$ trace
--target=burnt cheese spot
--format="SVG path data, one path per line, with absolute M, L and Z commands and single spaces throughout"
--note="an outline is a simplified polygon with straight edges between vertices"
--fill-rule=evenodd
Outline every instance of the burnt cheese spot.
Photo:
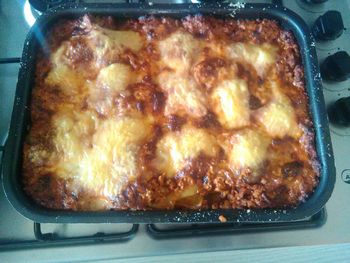
M 180 131 L 182 126 L 182 125 L 186 123 L 186 119 L 177 115 L 170 115 L 168 118 L 167 127 L 172 131 Z
M 251 110 L 255 110 L 261 107 L 262 105 L 261 101 L 260 100 L 260 99 L 255 96 L 251 95 L 249 98 L 249 107 Z
M 224 68 L 228 66 L 228 65 L 227 61 L 221 58 L 213 57 L 205 59 L 204 60 L 194 66 L 193 70 L 195 79 L 196 79 L 197 83 L 209 89 L 209 88 L 213 88 L 218 81 L 219 71 Z
M 218 121 L 216 116 L 213 112 L 209 111 L 206 115 L 201 118 L 200 119 L 198 123 L 198 127 L 205 128 L 211 128 L 220 127 L 220 125 L 219 121 Z
M 152 99 L 151 97 L 152 103 L 152 108 L 154 112 L 159 113 L 163 110 L 165 102 L 165 97 L 164 93 L 159 91 L 154 91 L 156 92 L 152 93 Z

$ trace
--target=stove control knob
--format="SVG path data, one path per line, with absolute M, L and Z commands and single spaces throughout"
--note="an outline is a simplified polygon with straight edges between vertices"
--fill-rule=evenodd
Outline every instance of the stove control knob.
M 329 56 L 325 59 L 321 65 L 321 72 L 322 78 L 325 80 L 336 81 L 344 81 L 350 78 L 350 57 L 348 53 L 344 51 L 339 51 L 334 54 Z
M 341 36 L 343 32 L 344 28 L 343 20 L 341 15 L 340 12 L 336 11 L 327 11 L 327 12 L 318 18 L 317 19 L 314 24 L 312 28 L 312 32 L 316 40 L 333 40 Z
M 318 4 L 323 3 L 329 0 L 304 0 L 304 2 L 314 4 Z
M 329 111 L 328 110 L 330 120 L 332 123 L 340 125 L 349 127 L 350 125 L 350 97 L 346 97 L 338 100 L 332 105 L 330 106 Z

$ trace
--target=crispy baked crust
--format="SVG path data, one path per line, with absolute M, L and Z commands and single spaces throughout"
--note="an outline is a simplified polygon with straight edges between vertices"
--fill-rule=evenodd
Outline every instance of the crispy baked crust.
M 319 166 L 315 150 L 313 126 L 308 107 L 308 98 L 305 88 L 303 68 L 297 44 L 291 32 L 281 29 L 277 22 L 270 20 L 247 20 L 219 19 L 207 16 L 191 16 L 178 20 L 167 18 L 144 17 L 125 21 L 118 21 L 111 17 L 84 17 L 77 19 L 59 21 L 46 35 L 50 52 L 40 51 L 37 58 L 36 76 L 31 105 L 31 126 L 24 145 L 23 180 L 24 191 L 36 202 L 44 207 L 56 209 L 85 210 L 127 209 L 136 210 L 171 209 L 270 208 L 296 206 L 310 195 L 318 184 Z M 66 149 L 58 150 L 56 120 L 66 106 L 73 111 L 85 114 L 94 114 L 100 126 L 108 120 L 117 120 L 125 116 L 135 116 L 142 119 L 151 117 L 150 132 L 137 141 L 135 160 L 135 173 L 127 182 L 115 187 L 118 191 L 95 191 L 93 182 L 79 181 L 79 174 L 68 174 L 56 168 L 58 164 L 70 164 L 72 159 L 64 159 L 62 153 Z M 77 72 L 90 83 L 96 83 L 101 69 L 115 63 L 127 65 L 133 75 L 133 81 L 127 84 L 122 93 L 100 93 L 92 99 L 92 93 L 79 92 L 72 94 L 63 91 L 60 83 L 54 85 L 46 80 L 56 66 L 51 55 L 64 45 L 68 45 L 62 56 L 70 69 Z M 220 112 L 213 107 L 212 96 L 221 82 L 232 77 L 245 82 L 248 90 L 248 119 L 232 127 L 219 118 Z M 202 130 L 216 141 L 212 152 L 205 151 L 203 146 L 195 154 L 186 157 L 180 167 L 175 165 L 175 173 L 157 168 L 157 160 L 162 142 L 178 140 L 181 145 L 187 126 L 191 137 L 191 129 Z M 117 53 L 104 53 L 97 63 L 95 50 L 91 48 L 91 33 L 96 27 L 112 30 L 138 32 L 143 42 L 142 47 L 136 50 L 127 47 Z M 256 46 L 270 45 L 276 48 L 275 61 L 260 72 L 257 65 L 239 59 L 221 55 L 208 45 L 217 46 L 220 41 L 221 47 L 238 43 Z M 179 73 L 163 60 L 160 43 L 176 33 L 187 34 L 195 41 L 201 41 L 195 49 L 200 50 L 181 66 L 186 72 Z M 204 107 L 187 108 L 183 105 L 168 105 L 172 91 L 163 86 L 162 74 L 175 74 L 177 79 L 185 74 L 204 98 Z M 278 126 L 277 133 L 259 121 L 265 109 L 281 96 L 290 104 L 298 131 L 281 131 Z M 263 160 L 257 164 L 249 160 L 247 168 L 234 150 L 248 131 L 257 131 L 266 143 Z M 79 139 L 86 153 L 95 147 L 94 140 L 99 129 L 98 125 Z M 270 86 L 271 82 L 278 84 L 278 97 Z M 106 96 L 114 97 L 111 104 L 104 104 Z M 248 144 L 254 135 L 248 135 Z

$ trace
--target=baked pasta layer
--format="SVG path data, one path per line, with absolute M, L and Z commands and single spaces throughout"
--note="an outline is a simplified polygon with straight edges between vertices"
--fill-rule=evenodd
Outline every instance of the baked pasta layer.
M 86 16 L 76 19 L 60 21 L 47 32 L 44 48 L 37 54 L 37 66 L 31 104 L 31 124 L 23 149 L 23 183 L 26 193 L 37 203 L 47 208 L 77 210 L 104 210 L 117 209 L 144 210 L 167 209 L 271 208 L 296 206 L 310 195 L 318 183 L 319 167 L 315 151 L 313 125 L 310 116 L 299 49 L 291 32 L 283 30 L 275 20 L 251 20 L 219 19 L 208 16 L 189 16 L 181 19 L 146 17 L 121 21 L 111 17 Z

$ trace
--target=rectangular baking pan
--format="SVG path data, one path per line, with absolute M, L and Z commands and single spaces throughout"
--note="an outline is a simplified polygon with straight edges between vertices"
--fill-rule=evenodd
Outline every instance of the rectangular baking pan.
M 245 4 L 244 6 L 210 3 L 212 4 L 161 4 L 157 5 L 139 4 L 84 4 L 60 6 L 52 9 L 40 16 L 28 34 L 24 47 L 19 74 L 9 134 L 4 153 L 2 172 L 4 190 L 9 201 L 20 214 L 34 221 L 44 223 L 186 223 L 218 223 L 220 214 L 225 216 L 228 222 L 278 222 L 302 220 L 320 211 L 331 195 L 335 181 L 335 168 L 328 123 L 328 119 L 322 90 L 322 86 L 314 40 L 307 26 L 301 18 L 291 11 L 279 6 L 266 4 Z M 310 198 L 296 208 L 282 209 L 239 209 L 192 211 L 115 211 L 93 212 L 58 211 L 44 208 L 37 205 L 24 193 L 21 181 L 22 153 L 23 144 L 30 120 L 30 101 L 34 78 L 37 49 L 40 44 L 44 43 L 43 37 L 52 24 L 62 18 L 81 16 L 86 13 L 105 15 L 111 15 L 123 19 L 140 17 L 145 15 L 168 16 L 179 18 L 189 15 L 197 14 L 212 15 L 219 17 L 226 17 L 231 16 L 238 19 L 248 19 L 265 18 L 277 20 L 284 29 L 291 30 L 296 38 L 300 48 L 302 60 L 304 66 L 306 87 L 309 97 L 310 110 L 314 124 L 317 154 L 321 165 L 321 171 L 319 184 Z

